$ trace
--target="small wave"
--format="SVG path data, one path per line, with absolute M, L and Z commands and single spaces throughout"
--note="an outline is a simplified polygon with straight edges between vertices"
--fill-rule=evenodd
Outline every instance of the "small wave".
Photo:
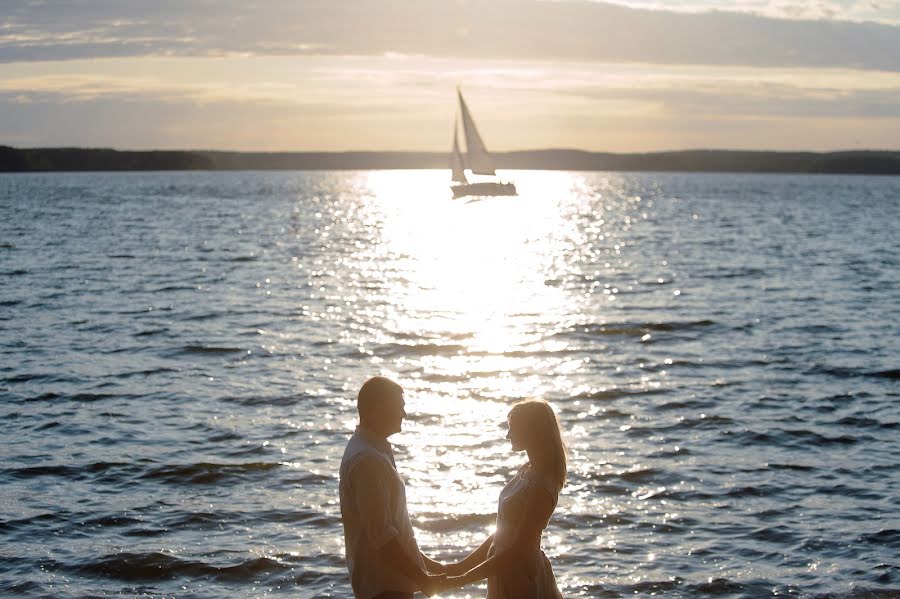
M 34 581 L 12 582 L 4 582 L 6 581 L 0 583 L 0 593 L 9 596 L 28 596 L 42 594 L 47 590 Z
M 24 399 L 28 402 L 55 401 L 57 400 L 79 402 L 85 403 L 117 398 L 123 398 L 128 396 L 114 394 L 102 393 L 78 393 L 70 395 L 60 394 L 52 392 L 49 392 Z
M 665 591 L 673 591 L 685 582 L 681 577 L 673 577 L 672 579 L 660 581 L 643 581 L 629 585 L 622 585 L 620 587 L 625 595 L 632 596 L 645 594 L 653 596 Z
M 442 340 L 463 341 L 472 339 L 473 333 L 441 331 L 438 336 L 432 335 L 424 338 L 421 332 L 414 332 L 396 331 L 392 330 L 388 332 L 391 337 L 398 340 L 403 340 L 417 342 L 422 342 L 426 341 L 434 343 Z
M 187 345 L 182 347 L 175 352 L 177 354 L 213 355 L 238 353 L 245 351 L 241 348 L 222 346 Z
M 241 397 L 237 396 L 220 398 L 222 401 L 250 407 L 261 406 L 292 406 L 302 402 L 314 401 L 320 399 L 301 392 L 294 395 L 266 396 L 253 396 Z
M 64 510 L 55 513 L 51 512 L 36 515 L 25 518 L 0 521 L 0 532 L 6 533 L 22 529 L 28 530 L 33 527 L 45 529 L 51 525 L 69 522 L 70 514 Z
M 639 483 L 657 479 L 662 474 L 658 469 L 651 468 L 632 470 L 618 474 L 618 477 L 626 481 L 634 483 Z
M 461 383 L 469 381 L 472 377 L 468 374 L 456 375 L 452 375 L 432 373 L 427 373 L 422 375 L 421 379 L 427 382 L 434 383 Z
M 327 528 L 339 526 L 341 522 L 339 517 L 311 510 L 270 510 L 258 512 L 199 512 L 179 513 L 163 519 L 160 524 L 169 529 L 192 529 L 196 530 L 217 529 L 226 525 L 255 526 L 265 523 L 303 524 L 319 528 Z
M 878 371 L 867 373 L 871 376 L 882 378 L 895 379 L 893 380 L 900 379 L 900 369 L 892 369 L 888 370 Z
M 673 424 L 665 426 L 654 425 L 646 426 L 634 426 L 626 432 L 630 435 L 645 436 L 658 433 L 664 431 L 697 430 L 717 429 L 724 427 L 729 427 L 736 423 L 732 418 L 722 416 L 712 415 L 710 416 L 703 416 L 696 418 L 684 418 Z
M 179 291 L 191 291 L 196 290 L 196 287 L 192 285 L 168 285 L 161 287 L 157 288 L 149 289 L 145 292 L 152 294 Z
M 181 484 L 196 485 L 213 484 L 229 478 L 239 478 L 247 475 L 261 473 L 282 467 L 280 463 L 252 462 L 251 463 L 233 464 L 202 463 L 182 465 L 168 465 L 156 468 L 140 477 L 144 479 L 160 480 L 172 484 Z
M 635 336 L 640 337 L 653 332 L 672 332 L 687 331 L 714 326 L 717 322 L 710 320 L 704 319 L 703 320 L 676 322 L 648 323 L 608 323 L 601 324 L 597 323 L 579 324 L 554 335 L 584 335 Z
M 58 421 L 51 421 L 36 427 L 32 430 L 39 431 L 43 431 L 52 429 L 60 427 L 61 423 Z
M 2 471 L 4 477 L 8 477 L 16 479 L 28 479 L 46 476 L 60 476 L 68 478 L 76 478 L 81 472 L 80 468 L 69 466 L 64 466 L 57 465 L 53 466 L 36 466 L 6 469 Z
M 837 424 L 845 426 L 851 426 L 866 429 L 885 429 L 890 430 L 898 427 L 898 422 L 883 422 L 870 418 L 862 417 L 848 416 L 837 421 Z
M 735 269 L 722 267 L 707 273 L 698 275 L 703 278 L 714 279 L 749 278 L 756 278 L 766 275 L 766 271 L 758 268 L 739 268 Z
M 21 373 L 2 379 L 7 383 L 32 383 L 36 382 L 45 383 L 74 382 L 79 382 L 78 378 L 61 374 L 41 373 Z
M 445 344 L 423 343 L 417 344 L 387 343 L 376 347 L 373 351 L 374 355 L 381 357 L 400 357 L 412 355 L 413 356 L 442 356 L 457 355 L 466 353 L 468 348 L 466 346 L 457 344 Z
M 766 527 L 755 530 L 749 536 L 753 539 L 764 542 L 790 546 L 795 544 L 799 541 L 798 533 L 794 530 L 786 526 L 775 526 L 771 527 Z
M 137 467 L 132 464 L 117 462 L 97 462 L 81 465 L 53 465 L 33 466 L 17 468 L 11 468 L 1 471 L 3 476 L 19 479 L 29 479 L 43 477 L 59 477 L 73 480 L 96 479 L 97 475 L 105 474 L 111 471 L 136 471 Z
M 633 417 L 632 413 L 619 410 L 612 408 L 604 408 L 590 417 L 595 420 L 627 419 Z
M 675 400 L 655 405 L 651 409 L 659 411 L 677 410 L 681 411 L 698 409 L 710 407 L 712 402 L 697 400 Z
M 805 444 L 809 444 L 817 446 L 844 445 L 853 445 L 858 443 L 860 439 L 854 436 L 846 435 L 828 436 L 804 429 L 790 429 L 781 431 L 782 434 L 786 435 L 795 441 L 799 441 Z
M 900 529 L 885 529 L 874 533 L 862 534 L 858 539 L 862 542 L 878 545 L 881 545 L 900 550 Z
M 231 566 L 218 567 L 201 561 L 191 560 L 160 552 L 138 553 L 122 552 L 124 553 L 109 554 L 82 564 L 72 565 L 62 565 L 63 569 L 82 575 L 103 577 L 126 581 L 153 581 L 170 580 L 182 577 L 192 578 L 205 577 L 221 581 L 234 582 L 250 581 L 264 575 L 289 570 L 290 566 L 265 557 L 250 559 Z
M 810 466 L 795 464 L 784 464 L 772 463 L 768 464 L 768 468 L 775 470 L 782 470 L 805 471 L 815 471 L 817 468 Z
M 655 458 L 661 458 L 668 459 L 692 455 L 694 453 L 687 448 L 681 447 L 658 450 L 648 454 L 648 457 Z
M 320 485 L 326 485 L 330 484 L 334 481 L 334 477 L 329 475 L 317 474 L 310 472 L 299 475 L 290 475 L 283 478 L 283 485 L 290 487 L 310 487 Z
M 459 514 L 448 516 L 444 514 L 432 512 L 418 515 L 421 517 L 416 521 L 416 526 L 430 532 L 439 533 L 454 532 L 464 529 L 469 529 L 474 528 L 481 529 L 493 525 L 496 519 L 496 513 L 476 514 L 477 513 L 466 514 Z
M 554 527 L 558 527 L 564 530 L 581 530 L 603 526 L 616 527 L 627 527 L 634 524 L 635 520 L 622 512 L 617 513 L 573 513 L 554 515 L 552 523 Z M 493 524 L 495 520 L 491 520 L 486 524 Z
M 897 599 L 900 595 L 900 587 L 890 588 L 867 587 L 857 585 L 845 592 L 817 594 L 813 596 L 813 599 Z
M 341 525 L 341 520 L 338 516 L 327 514 L 322 512 L 305 510 L 301 511 L 272 510 L 254 515 L 254 519 L 263 522 L 275 522 L 297 524 L 302 524 L 318 528 L 332 528 Z
M 227 431 L 208 437 L 208 441 L 212 443 L 220 443 L 240 440 L 242 437 L 238 433 L 231 431 Z
M 853 445 L 859 443 L 861 438 L 846 435 L 828 436 L 804 429 L 793 429 L 789 430 L 774 430 L 770 433 L 762 433 L 750 430 L 741 431 L 733 435 L 732 441 L 739 444 L 776 446 L 795 448 L 812 449 L 810 448 L 838 445 Z
M 190 315 L 180 317 L 180 320 L 185 321 L 197 321 L 212 320 L 226 315 L 224 313 L 214 312 L 206 312 L 206 313 Z
M 132 335 L 134 337 L 138 337 L 153 336 L 170 332 L 170 329 L 165 327 L 158 329 L 151 329 L 137 332 Z
M 742 593 L 746 588 L 744 584 L 726 579 L 722 578 L 710 579 L 707 581 L 699 584 L 691 585 L 689 588 L 699 594 L 710 595 L 721 595 Z
M 126 379 L 134 377 L 147 377 L 158 374 L 162 374 L 175 372 L 179 372 L 179 369 L 162 367 L 163 368 L 158 368 L 118 373 L 108 375 L 104 378 Z
M 821 374 L 843 378 L 868 377 L 884 378 L 894 380 L 900 378 L 900 369 L 890 369 L 874 371 L 845 367 L 838 367 L 823 365 L 815 365 L 807 370 L 805 374 Z
M 853 498 L 861 500 L 880 501 L 884 501 L 884 496 L 879 492 L 867 487 L 856 487 L 845 484 L 838 484 L 829 486 L 821 486 L 816 488 L 816 493 L 824 496 L 833 495 L 843 498 Z
M 611 387 L 613 388 L 607 388 L 593 389 L 587 392 L 571 397 L 570 400 L 598 400 L 609 401 L 627 397 L 633 397 L 654 395 L 669 392 L 665 389 L 657 388 L 642 388 L 638 387 L 630 388 Z

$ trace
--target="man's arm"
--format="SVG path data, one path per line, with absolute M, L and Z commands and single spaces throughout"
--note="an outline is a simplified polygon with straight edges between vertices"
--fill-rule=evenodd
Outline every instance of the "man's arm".
M 391 517 L 389 481 L 390 477 L 387 471 L 387 465 L 377 458 L 367 456 L 359 461 L 353 468 L 349 474 L 353 491 L 354 501 L 366 536 L 373 547 L 378 548 L 382 547 L 392 539 L 399 535 L 399 530 L 395 527 Z
M 488 552 L 493 542 L 494 536 L 492 533 L 479 547 L 458 563 L 446 566 L 446 574 L 454 576 L 465 573 L 476 565 L 484 561 L 487 557 Z
M 379 549 L 384 559 L 390 566 L 415 582 L 419 589 L 429 597 L 436 592 L 438 583 L 443 581 L 445 577 L 443 574 L 432 575 L 421 568 L 403 548 L 395 536 Z
M 389 566 L 414 581 L 419 588 L 429 596 L 433 594 L 438 580 L 442 580 L 443 576 L 433 577 L 423 570 L 403 548 L 397 539 L 399 532 L 391 520 L 390 511 L 390 493 L 387 481 L 391 478 L 387 465 L 377 458 L 362 459 L 350 473 L 354 494 L 354 499 L 365 529 L 365 533 L 375 548 L 382 554 Z

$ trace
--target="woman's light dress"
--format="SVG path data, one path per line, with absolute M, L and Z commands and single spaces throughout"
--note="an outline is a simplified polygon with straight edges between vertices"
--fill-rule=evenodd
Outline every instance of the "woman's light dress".
M 499 497 L 498 515 L 494 540 L 489 552 L 489 556 L 517 542 L 521 524 L 530 501 L 540 500 L 539 494 L 550 494 L 555 510 L 560 490 L 558 485 L 546 477 L 541 475 L 526 463 L 505 486 Z M 533 547 L 523 548 L 524 559 L 511 564 L 494 576 L 488 578 L 488 599 L 561 599 L 549 560 L 540 548 L 540 539 L 537 539 Z

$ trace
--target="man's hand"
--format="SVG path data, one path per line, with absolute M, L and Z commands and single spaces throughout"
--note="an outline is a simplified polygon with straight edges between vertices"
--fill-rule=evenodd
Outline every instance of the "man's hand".
M 420 591 L 424 593 L 427 597 L 431 597 L 438 593 L 442 590 L 446 576 L 442 574 L 433 575 L 429 574 L 417 581 Z

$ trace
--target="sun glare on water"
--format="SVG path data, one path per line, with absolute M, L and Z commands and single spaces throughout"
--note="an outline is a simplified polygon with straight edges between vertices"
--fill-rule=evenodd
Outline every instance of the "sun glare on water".
M 397 464 L 407 479 L 410 512 L 426 518 L 476 512 L 486 514 L 485 527 L 490 527 L 500 489 L 514 466 L 521 464 L 526 457 L 510 452 L 504 424 L 511 403 L 524 397 L 540 397 L 552 382 L 537 373 L 579 368 L 579 364 L 566 365 L 554 352 L 560 349 L 548 333 L 577 319 L 579 298 L 548 279 L 580 236 L 572 220 L 564 217 L 579 201 L 579 176 L 563 173 L 516 173 L 520 196 L 451 200 L 445 171 L 380 171 L 367 175 L 374 217 L 380 227 L 380 243 L 371 250 L 375 254 L 356 257 L 361 262 L 377 263 L 390 281 L 388 309 L 381 324 L 385 335 L 393 342 L 419 348 L 403 358 L 381 364 L 383 372 L 403 382 L 410 416 L 402 433 L 391 438 L 406 453 Z M 479 540 L 427 529 L 420 532 L 420 542 L 457 545 L 462 549 Z

